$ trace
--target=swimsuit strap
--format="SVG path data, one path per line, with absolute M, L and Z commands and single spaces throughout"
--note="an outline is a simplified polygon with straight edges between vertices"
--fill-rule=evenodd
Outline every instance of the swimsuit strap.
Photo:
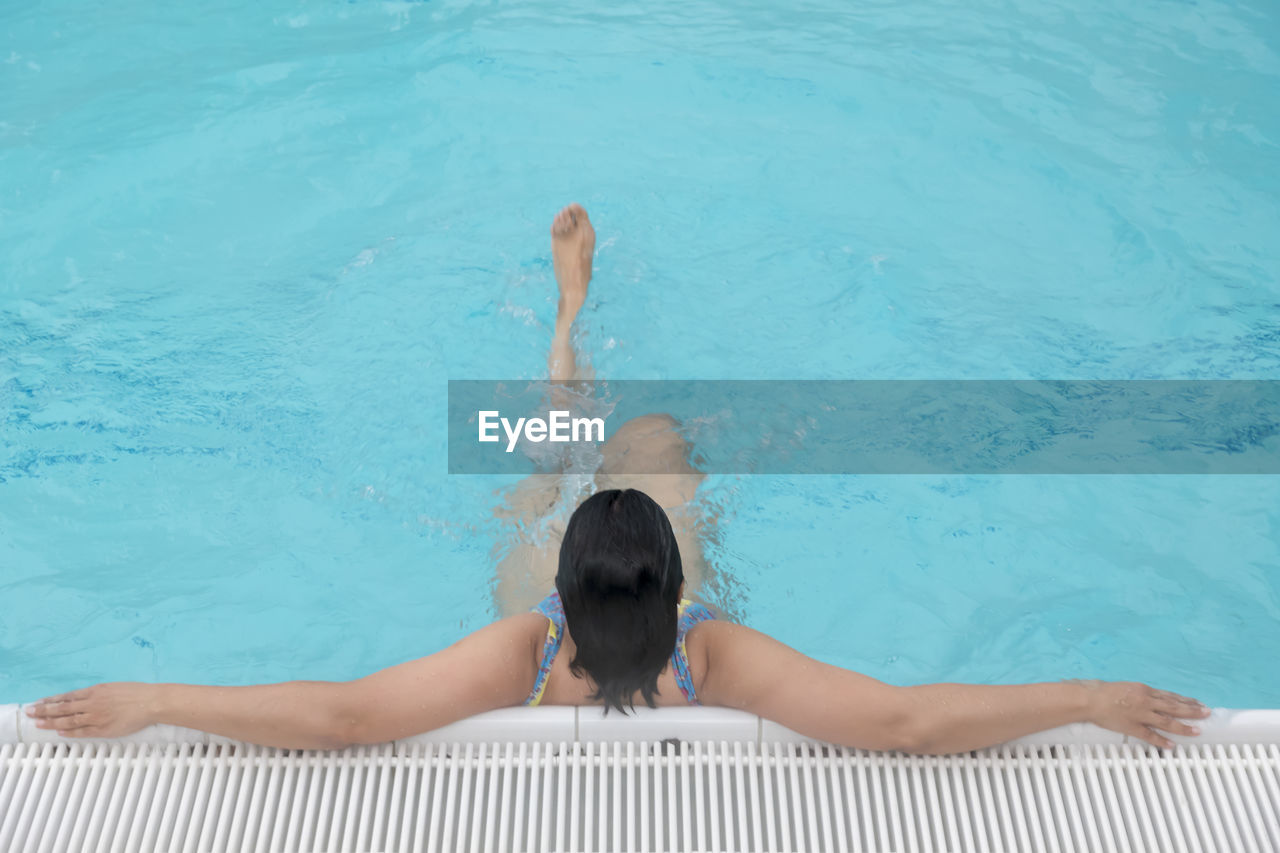
M 697 623 L 715 618 L 714 614 L 705 605 L 682 598 L 679 609 L 678 631 L 676 648 L 671 658 L 671 663 L 679 688 L 690 705 L 701 705 L 696 695 L 686 651 L 685 636 L 688 630 Z
M 532 691 L 523 704 L 532 706 L 540 703 L 556 655 L 564 635 L 565 617 L 558 593 L 554 591 L 531 610 L 541 613 L 549 618 L 549 622 L 538 673 Z
M 540 703 L 557 653 L 565 633 L 565 615 L 558 593 L 553 591 L 531 610 L 548 616 L 549 622 L 538 673 L 532 691 L 522 704 L 532 706 Z M 706 606 L 683 598 L 679 605 L 677 642 L 671 658 L 671 665 L 679 688 L 689 705 L 699 705 L 688 662 L 685 639 L 688 630 L 697 623 L 716 618 Z

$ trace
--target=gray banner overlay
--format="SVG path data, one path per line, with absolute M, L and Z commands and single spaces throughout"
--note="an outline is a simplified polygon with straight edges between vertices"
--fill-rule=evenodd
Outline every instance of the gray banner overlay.
M 625 380 L 553 385 L 546 381 L 519 380 L 497 381 L 449 380 L 448 471 L 457 474 L 519 474 L 561 470 L 595 470 L 606 441 L 633 417 L 663 413 L 678 422 L 664 436 L 663 419 L 642 420 L 610 445 L 605 456 L 613 474 L 671 474 L 671 449 L 684 447 L 692 464 L 705 473 L 740 474 L 1280 474 L 1280 381 L 1194 380 L 1041 381 L 1037 380 L 799 380 Z M 480 441 L 482 422 L 491 441 Z

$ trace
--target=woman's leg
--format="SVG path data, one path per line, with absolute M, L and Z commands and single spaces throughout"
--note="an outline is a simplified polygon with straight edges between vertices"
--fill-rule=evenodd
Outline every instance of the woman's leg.
M 554 519 L 545 527 L 543 521 L 557 508 L 562 475 L 555 472 L 529 475 L 511 489 L 497 515 L 515 527 L 512 544 L 499 556 L 494 597 L 500 617 L 527 611 L 553 589 L 563 525 Z M 573 349 L 572 326 L 586 298 L 592 271 L 595 233 L 584 207 L 572 203 L 558 213 L 551 226 L 553 265 L 559 291 L 556 322 L 548 358 L 548 370 L 552 385 L 552 407 L 573 410 L 579 380 L 589 379 L 589 372 Z
M 559 290 L 557 317 L 548 360 L 549 378 L 556 383 L 588 378 L 580 373 L 571 338 L 572 325 L 585 300 L 592 271 L 595 233 L 584 207 L 575 203 L 564 208 L 557 215 L 551 227 L 553 264 Z

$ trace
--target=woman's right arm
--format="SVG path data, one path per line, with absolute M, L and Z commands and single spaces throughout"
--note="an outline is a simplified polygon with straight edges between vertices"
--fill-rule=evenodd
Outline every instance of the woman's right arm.
M 1132 682 L 1063 682 L 999 686 L 936 683 L 902 688 L 810 658 L 758 631 L 731 622 L 709 621 L 696 626 L 706 651 L 707 669 L 697 695 L 704 704 L 731 707 L 754 713 L 815 739 L 853 747 L 924 754 L 945 754 L 989 747 L 1028 734 L 1076 722 L 1089 722 L 1167 748 L 1174 746 L 1159 731 L 1192 736 L 1199 731 L 1179 720 L 1205 718 L 1210 711 L 1195 700 Z
M 27 708 L 39 727 L 70 737 L 119 738 L 156 722 L 187 727 L 261 745 L 302 749 L 332 749 L 354 744 L 380 743 L 435 729 L 465 717 L 498 708 L 519 705 L 535 682 L 537 646 L 546 629 L 546 616 L 526 612 L 488 624 L 438 652 L 347 682 L 300 681 L 248 686 L 216 686 L 122 682 L 105 683 L 42 700 Z

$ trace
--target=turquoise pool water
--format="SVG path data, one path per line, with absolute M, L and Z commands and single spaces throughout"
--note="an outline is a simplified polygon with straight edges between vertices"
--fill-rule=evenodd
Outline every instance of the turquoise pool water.
M 619 378 L 1280 378 L 1280 17 L 1271 2 L 898 3 L 764 2 L 278 3 L 237 0 L 189 8 L 144 2 L 8 4 L 0 18 L 0 703 L 105 680 L 255 681 L 346 678 L 436 650 L 492 618 L 494 478 L 445 476 L 445 379 L 541 376 L 555 307 L 547 231 L 556 208 L 573 199 L 588 205 L 599 233 L 595 283 L 581 324 L 598 375 Z M 1219 705 L 1280 707 L 1280 484 L 1275 477 L 723 477 L 709 479 L 702 499 L 723 517 L 712 555 L 746 620 L 807 653 L 899 684 L 938 680 L 1004 682 L 1080 676 L 1144 680 Z

